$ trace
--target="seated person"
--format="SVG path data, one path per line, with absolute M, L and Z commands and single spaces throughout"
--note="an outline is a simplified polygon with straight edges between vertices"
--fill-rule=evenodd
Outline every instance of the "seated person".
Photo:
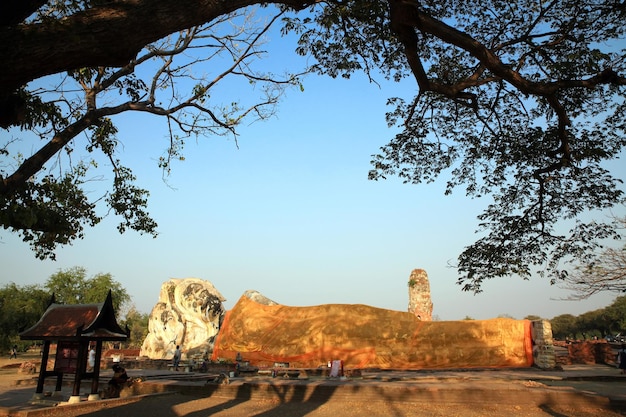
M 125 369 L 118 364 L 114 364 L 112 368 L 114 372 L 112 379 L 108 383 L 107 391 L 104 396 L 106 398 L 118 398 L 122 389 L 126 384 L 129 379 Z

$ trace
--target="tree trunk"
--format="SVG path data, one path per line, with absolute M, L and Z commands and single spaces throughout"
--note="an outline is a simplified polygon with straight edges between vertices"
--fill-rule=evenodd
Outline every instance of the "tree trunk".
M 144 46 L 177 31 L 202 24 L 239 9 L 256 4 L 266 3 L 259 0 L 121 0 L 107 2 L 63 19 L 41 24 L 12 25 L 0 27 L 0 98 L 11 93 L 28 82 L 44 76 L 83 67 L 106 66 L 121 66 L 131 61 Z M 316 2 L 303 0 L 283 0 L 278 3 L 300 9 Z M 3 21 L 12 21 L 8 17 Z

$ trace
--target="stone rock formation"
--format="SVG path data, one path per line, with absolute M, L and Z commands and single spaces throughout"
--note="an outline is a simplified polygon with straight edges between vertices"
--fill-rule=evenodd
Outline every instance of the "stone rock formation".
M 211 282 L 196 278 L 186 278 L 184 279 L 171 279 L 162 285 L 158 301 L 150 314 L 148 326 L 148 334 L 142 345 L 140 355 L 153 359 L 172 359 L 176 345 L 180 345 L 183 359 L 199 357 L 212 354 L 214 340 L 219 331 L 225 312 L 223 304 L 224 298 Z
M 259 292 L 255 290 L 248 290 L 244 292 L 243 296 L 244 296 L 255 302 L 259 304 L 270 306 L 274 305 L 278 305 L 278 303 L 270 299 L 263 295 Z
M 422 269 L 414 269 L 411 273 L 408 283 L 409 300 L 408 311 L 423 321 L 431 321 L 432 319 L 433 304 L 431 298 L 430 287 L 428 277 L 426 271 Z

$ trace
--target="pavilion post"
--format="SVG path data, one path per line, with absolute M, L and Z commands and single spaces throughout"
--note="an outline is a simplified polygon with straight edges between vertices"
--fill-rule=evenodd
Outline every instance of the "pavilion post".
M 44 343 L 42 353 L 41 363 L 39 375 L 35 394 L 43 394 L 45 379 L 47 371 L 47 365 L 49 354 L 50 346 L 51 342 L 46 340 Z
M 103 344 L 102 340 L 97 340 L 96 345 L 95 363 L 94 364 L 93 375 L 91 389 L 91 395 L 95 395 L 98 394 L 99 386 L 99 378 L 101 363 L 102 348 Z
M 80 397 L 80 387 L 82 378 L 83 378 L 86 366 L 86 359 L 87 351 L 86 346 L 88 346 L 88 342 L 82 341 L 79 344 L 79 348 L 77 361 L 72 397 Z

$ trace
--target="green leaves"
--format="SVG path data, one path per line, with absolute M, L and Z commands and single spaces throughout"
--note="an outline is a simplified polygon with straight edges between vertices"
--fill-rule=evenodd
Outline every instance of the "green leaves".
M 5 128 L 16 126 L 28 131 L 28 139 L 34 138 L 31 154 L 12 153 L 11 142 L 0 144 L 0 225 L 18 234 L 30 244 L 39 258 L 54 257 L 54 248 L 82 238 L 85 226 L 94 225 L 100 221 L 96 208 L 120 217 L 119 232 L 133 230 L 156 236 L 157 225 L 147 211 L 149 192 L 137 185 L 132 170 L 121 162 L 116 116 L 133 111 L 153 115 L 156 123 L 162 120 L 167 150 L 157 163 L 165 176 L 170 174 L 172 162 L 185 160 L 184 145 L 189 137 L 231 135 L 236 139 L 236 128 L 245 120 L 263 120 L 273 115 L 278 101 L 289 87 L 302 88 L 298 74 L 277 75 L 259 70 L 264 64 L 258 64 L 266 52 L 261 48 L 267 32 L 285 13 L 279 12 L 263 21 L 255 18 L 249 9 L 233 10 L 226 6 L 228 13 L 168 35 L 164 33 L 130 58 L 117 61 L 119 67 L 100 66 L 94 61 L 78 64 L 72 69 L 37 80 L 17 91 L 5 103 L 13 106 L 12 113 L 0 118 L 0 124 Z M 97 2 L 59 0 L 43 4 L 23 25 L 27 28 L 55 28 L 62 22 L 75 37 L 66 42 L 80 44 L 85 38 L 75 34 L 84 32 L 88 19 L 99 19 L 120 5 Z M 95 178 L 111 181 L 109 188 L 89 200 L 84 189 L 88 171 Z M 241 97 L 215 100 L 211 94 L 224 83 L 228 86 L 220 91 L 238 91 Z M 106 56 L 116 55 L 114 43 L 107 46 Z M 111 166 L 111 176 L 99 171 L 106 166 Z M 87 160 L 81 148 L 90 153 Z M 26 65 L 38 66 L 39 62 L 30 62 Z
M 40 287 L 35 285 L 19 286 L 12 282 L 3 285 L 0 289 L 0 349 L 4 351 L 13 345 L 18 343 L 19 339 L 18 334 L 36 323 L 42 315 L 47 307 L 50 300 L 50 294 Z
M 113 84 L 118 90 L 119 96 L 124 95 L 129 96 L 132 102 L 138 102 L 144 98 L 149 92 L 149 90 L 144 80 L 138 78 L 135 74 L 132 73 L 122 78 L 117 79 Z
M 117 144 L 117 140 L 115 136 L 118 131 L 116 127 L 113 124 L 111 119 L 107 117 L 97 120 L 99 121 L 89 128 L 92 131 L 91 140 L 86 148 L 89 152 L 93 152 L 96 149 L 100 149 L 106 156 L 112 157 L 115 152 Z
M 95 204 L 90 202 L 81 187 L 83 183 L 86 169 L 80 164 L 76 169 L 65 173 L 62 177 L 58 178 L 48 175 L 40 181 L 29 181 L 9 196 L 0 195 L 0 224 L 6 229 L 12 230 L 21 236 L 25 242 L 29 242 L 37 257 L 41 259 L 49 258 L 55 259 L 54 250 L 57 244 L 66 244 L 83 236 L 84 226 L 95 226 L 101 219 L 95 212 Z
M 576 339 L 579 338 L 590 338 L 594 336 L 602 337 L 613 336 L 619 333 L 623 335 L 626 330 L 626 297 L 620 295 L 608 306 L 604 308 L 584 313 L 578 316 L 574 316 L 570 314 L 565 314 L 554 317 L 550 321 L 554 337 L 562 340 L 568 338 Z
M 115 281 L 110 273 L 100 273 L 96 274 L 91 277 L 87 277 L 87 271 L 85 267 L 75 266 L 75 267 L 64 269 L 60 269 L 46 280 L 44 286 L 50 295 L 54 294 L 56 302 L 64 304 L 96 304 L 104 302 L 110 289 L 112 295 L 113 307 L 118 314 L 121 307 L 130 301 L 130 297 L 124 288 L 119 282 Z
M 113 306 L 119 316 L 122 309 L 130 303 L 131 299 L 125 288 L 108 273 L 98 273 L 89 278 L 84 267 L 76 266 L 68 269 L 60 269 L 49 277 L 43 286 L 37 285 L 18 286 L 14 283 L 9 283 L 0 287 L 0 349 L 4 350 L 19 340 L 18 334 L 36 323 L 41 317 L 48 306 L 53 294 L 57 303 L 70 304 L 98 304 L 104 301 L 111 290 Z M 147 315 L 144 315 L 146 321 L 141 321 L 141 315 L 131 309 L 126 323 L 136 322 L 135 337 L 142 334 L 141 326 L 145 326 L 143 331 L 147 330 Z
M 284 20 L 283 32 L 292 31 L 300 35 L 296 52 L 303 56 L 311 55 L 320 63 L 311 67 L 317 72 L 334 77 L 350 78 L 350 75 L 356 71 L 363 71 L 369 75 L 376 69 L 381 71 L 389 78 L 401 79 L 406 73 L 404 65 L 405 61 L 399 49 L 392 41 L 393 37 L 389 29 L 388 14 L 388 6 L 386 2 L 376 1 L 348 1 L 339 3 L 329 2 L 318 8 L 312 18 Z
M 17 231 L 34 244 L 40 257 L 50 255 L 54 246 L 80 237 L 83 225 L 100 220 L 80 189 L 81 167 L 69 164 L 76 171 L 45 177 L 31 174 L 63 150 L 72 157 L 80 133 L 89 132 L 88 152 L 102 152 L 112 165 L 113 183 L 106 199 L 112 212 L 121 216 L 120 232 L 129 229 L 155 234 L 156 224 L 146 212 L 148 192 L 136 185 L 133 173 L 119 162 L 114 115 L 137 110 L 166 118 L 169 143 L 159 165 L 168 175 L 172 160 L 184 160 L 183 145 L 189 136 L 234 135 L 235 129 L 245 117 L 268 118 L 286 87 L 301 86 L 296 75 L 277 77 L 269 72 L 255 71 L 252 65 L 264 53 L 258 46 L 272 22 L 282 19 L 284 36 L 293 32 L 300 37 L 296 53 L 318 60 L 306 71 L 346 78 L 361 70 L 373 80 L 379 75 L 399 82 L 410 76 L 409 96 L 389 99 L 388 124 L 399 132 L 373 158 L 369 178 L 376 180 L 395 175 L 412 184 L 435 181 L 444 173 L 449 173 L 446 195 L 460 187 L 472 198 L 491 198 L 479 219 L 480 237 L 459 256 L 460 283 L 465 290 L 480 291 L 482 280 L 514 274 L 525 278 L 543 270 L 556 281 L 565 276 L 564 262 L 572 258 L 586 259 L 602 239 L 617 236 L 611 226 L 591 220 L 598 213 L 625 201 L 620 182 L 602 164 L 620 155 L 626 144 L 626 54 L 618 49 L 626 34 L 624 8 L 611 2 L 556 1 L 552 2 L 487 0 L 482 2 L 400 1 L 350 1 L 315 3 L 298 17 L 286 17 L 287 6 L 264 24 L 253 23 L 249 9 L 224 12 L 221 3 L 210 6 L 224 14 L 200 26 L 194 26 L 156 41 L 137 54 L 120 51 L 121 68 L 85 67 L 78 55 L 76 67 L 48 90 L 16 91 L 14 112 L 1 123 L 35 132 L 45 143 L 34 159 L 24 158 L 11 179 L 22 182 L 14 194 L 7 192 L 0 196 L 0 224 Z M 22 24 L 54 25 L 67 16 L 100 3 L 58 0 L 47 3 Z M 242 80 L 238 86 L 249 89 L 236 98 L 215 102 L 213 88 L 230 77 Z M 113 51 L 90 46 L 91 50 L 83 49 L 84 55 L 108 62 Z M 224 57 L 208 70 L 194 71 L 194 66 L 216 57 Z M 6 146 L 1 146 L 0 157 L 11 159 Z M 140 39 L 156 39 L 141 31 Z M 79 16 L 89 21 L 89 12 Z
M 128 168 L 118 165 L 115 169 L 115 178 L 113 186 L 113 192 L 109 194 L 106 200 L 109 205 L 116 214 L 122 217 L 123 221 L 118 226 L 119 233 L 124 233 L 128 228 L 142 233 L 149 233 L 156 237 L 156 233 L 157 224 L 149 215 L 147 211 L 147 199 L 149 192 L 134 185 L 136 178 Z
M 535 7 L 532 2 L 485 2 L 469 6 L 462 2 L 442 6 L 433 2 L 406 6 L 403 14 L 396 15 L 396 33 L 402 38 L 408 60 L 421 90 L 411 103 L 401 98 L 390 100 L 393 109 L 387 115 L 389 124 L 402 130 L 372 160 L 369 179 L 381 179 L 394 175 L 412 184 L 435 181 L 445 170 L 452 173 L 445 193 L 462 186 L 470 197 L 491 196 L 492 202 L 479 217 L 479 240 L 465 248 L 458 260 L 459 283 L 465 291 L 480 292 L 484 280 L 498 277 L 546 275 L 556 284 L 567 274 L 567 262 L 592 258 L 604 239 L 618 238 L 619 234 L 611 224 L 592 220 L 600 212 L 625 202 L 620 180 L 603 167 L 604 162 L 617 156 L 625 148 L 626 55 L 614 53 L 608 45 L 624 35 L 626 27 L 607 3 L 586 4 L 564 1 Z M 620 76 L 609 75 L 621 70 Z

